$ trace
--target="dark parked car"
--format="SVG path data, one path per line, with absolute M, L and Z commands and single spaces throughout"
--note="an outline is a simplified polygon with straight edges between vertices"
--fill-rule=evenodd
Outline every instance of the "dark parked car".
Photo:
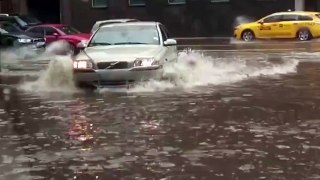
M 18 26 L 20 29 L 25 30 L 33 26 L 35 26 L 43 23 L 37 19 L 36 18 L 29 15 L 25 15 L 11 14 L 7 15 L 9 16 L 2 15 L 4 16 L 0 16 L 0 21 L 8 21 Z
M 1 49 L 14 48 L 18 49 L 20 47 L 28 47 L 27 51 L 25 51 L 26 54 L 31 52 L 32 50 L 32 54 L 43 52 L 45 49 L 45 38 L 41 35 L 28 32 L 26 32 L 20 29 L 13 24 L 9 22 L 4 21 L 0 21 L 0 47 Z M 23 55 L 24 58 L 28 55 Z M 16 52 L 19 53 L 19 51 Z

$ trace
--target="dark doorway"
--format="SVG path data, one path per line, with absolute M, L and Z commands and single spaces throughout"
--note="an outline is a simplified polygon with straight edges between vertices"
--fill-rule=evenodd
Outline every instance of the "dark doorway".
M 319 0 L 305 0 L 304 5 L 305 3 L 305 10 L 308 11 L 317 11 L 317 6 L 318 2 L 317 1 Z
M 40 20 L 44 23 L 60 23 L 60 0 L 49 0 L 51 1 L 45 0 L 27 0 L 27 4 L 28 8 L 30 14 L 34 16 Z

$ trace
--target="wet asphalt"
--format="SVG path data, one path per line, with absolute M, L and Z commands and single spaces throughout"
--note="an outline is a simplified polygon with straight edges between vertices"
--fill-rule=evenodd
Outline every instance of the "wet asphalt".
M 155 88 L 151 91 L 110 91 L 52 92 L 28 91 L 18 88 L 23 82 L 35 80 L 26 76 L 1 73 L 0 101 L 0 179 L 8 180 L 47 179 L 82 179 L 86 180 L 101 179 L 128 179 L 185 180 L 192 179 L 261 180 L 265 179 L 272 180 L 289 179 L 287 180 L 320 179 L 320 52 L 320 42 L 260 42 L 247 44 L 239 43 L 232 44 L 195 40 L 179 47 L 180 50 L 187 48 L 195 49 L 204 53 L 206 61 L 214 61 L 212 70 L 202 67 L 196 71 L 191 71 L 193 78 L 188 79 L 181 73 L 185 80 L 166 88 Z M 203 82 L 198 84 L 194 81 Z

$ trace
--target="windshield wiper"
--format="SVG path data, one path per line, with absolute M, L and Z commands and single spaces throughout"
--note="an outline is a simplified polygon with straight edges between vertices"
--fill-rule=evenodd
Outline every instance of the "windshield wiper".
M 118 45 L 129 44 L 146 44 L 148 43 L 134 42 L 121 42 L 117 43 L 114 43 L 114 45 Z
M 97 43 L 93 42 L 95 43 L 90 43 L 89 47 L 90 46 L 94 46 L 105 45 L 112 45 L 109 43 Z

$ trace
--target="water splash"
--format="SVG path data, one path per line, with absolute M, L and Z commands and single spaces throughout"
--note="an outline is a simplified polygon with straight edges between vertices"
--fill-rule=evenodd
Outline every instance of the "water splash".
M 137 85 L 137 86 L 130 90 L 131 92 L 160 91 L 172 88 L 191 88 L 199 86 L 220 85 L 238 82 L 252 77 L 263 76 L 267 76 L 279 74 L 285 74 L 295 72 L 299 61 L 294 59 L 288 59 L 275 63 L 262 58 L 263 59 L 240 58 L 236 57 L 230 58 L 213 58 L 209 56 L 205 56 L 199 52 L 191 51 L 185 51 L 180 53 L 179 57 L 177 62 L 164 67 L 164 75 L 167 80 L 161 81 L 151 81 Z
M 255 19 L 251 17 L 243 15 L 239 16 L 237 16 L 234 21 L 233 23 L 233 27 L 235 27 L 242 24 L 253 22 Z
M 74 92 L 78 89 L 75 86 L 73 79 L 73 64 L 70 56 L 55 56 L 50 62 L 48 68 L 40 74 L 39 78 L 35 81 L 31 82 L 26 82 L 20 85 L 20 87 L 22 90 L 34 92 Z

